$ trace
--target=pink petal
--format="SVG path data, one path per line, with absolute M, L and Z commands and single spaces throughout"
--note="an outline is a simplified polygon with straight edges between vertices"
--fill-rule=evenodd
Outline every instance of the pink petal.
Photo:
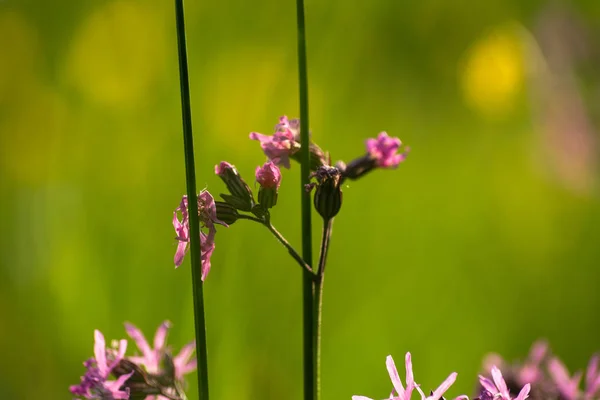
M 485 389 L 494 395 L 498 393 L 498 391 L 494 383 L 489 379 L 481 375 L 479 375 L 479 379 L 480 383 L 484 388 Z
M 106 346 L 104 337 L 99 330 L 95 330 L 94 333 L 95 340 L 94 349 L 95 358 L 97 366 L 101 374 L 106 377 L 108 370 L 106 359 Z
M 182 264 L 184 257 L 188 250 L 188 242 L 180 241 L 177 248 L 174 258 L 174 263 L 176 268 L 180 266 Z
M 391 355 L 386 357 L 386 366 L 391 380 L 394 388 L 400 397 L 404 397 L 405 390 L 402 384 L 397 371 L 395 364 Z
M 508 389 L 504 379 L 500 370 L 500 369 L 495 366 L 494 366 L 491 371 L 492 376 L 495 384 L 498 389 L 499 393 L 503 396 L 505 400 L 510 400 L 510 397 Z
M 146 360 L 154 358 L 154 354 L 147 341 L 143 333 L 137 327 L 130 323 L 125 322 L 125 328 L 127 333 L 135 342 L 138 348 L 142 353 Z
M 108 381 L 105 383 L 105 387 L 110 390 L 113 395 L 115 399 L 128 399 L 130 394 L 124 391 L 119 391 L 119 388 L 124 385 L 125 382 L 133 375 L 134 371 L 132 371 L 128 374 L 121 375 L 118 379 L 112 381 Z M 123 395 L 121 394 L 126 394 L 126 397 L 117 397 Z
M 429 400 L 439 400 L 442 396 L 450 387 L 455 382 L 457 377 L 457 373 L 453 372 L 447 377 L 445 381 L 443 381 L 441 385 L 436 389 L 432 395 L 427 398 Z
M 196 347 L 194 340 L 183 347 L 177 356 L 173 358 L 173 363 L 176 369 L 179 368 L 183 368 L 184 366 L 189 360 L 193 354 Z
M 167 334 L 170 327 L 170 322 L 168 321 L 164 321 L 159 327 L 156 332 L 154 340 L 154 350 L 156 351 L 160 351 L 164 347 Z
M 525 400 L 528 396 L 531 388 L 529 383 L 522 388 L 519 394 L 515 400 Z
M 352 400 L 375 400 L 364 396 L 358 396 L 354 395 L 356 396 L 352 396 Z
M 408 351 L 405 356 L 406 379 L 406 386 L 405 397 L 406 399 L 410 399 L 413 390 L 415 386 L 413 370 L 410 351 L 409 353 Z
M 595 382 L 598 378 L 598 372 L 599 356 L 596 354 L 591 358 L 587 368 L 586 375 L 586 392 L 592 390 Z M 589 393 L 592 394 L 594 393 Z

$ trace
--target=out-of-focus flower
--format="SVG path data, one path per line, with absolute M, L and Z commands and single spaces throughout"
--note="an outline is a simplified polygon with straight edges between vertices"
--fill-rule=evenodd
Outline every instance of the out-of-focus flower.
M 266 156 L 277 165 L 282 165 L 286 168 L 290 169 L 289 157 L 300 149 L 300 145 L 296 140 L 293 132 L 289 127 L 286 117 L 282 117 L 279 124 L 276 126 L 276 130 L 272 136 L 265 135 L 255 132 L 251 132 L 249 136 L 251 140 L 258 140 Z M 282 122 L 282 118 L 285 118 L 285 123 Z
M 412 366 L 411 356 L 410 353 L 406 353 L 405 359 L 406 377 L 405 381 L 406 385 L 405 389 L 403 385 L 391 355 L 386 358 L 386 364 L 394 389 L 389 398 L 391 400 L 410 400 L 413 390 L 415 389 L 420 393 L 422 400 L 440 400 L 444 394 L 455 381 L 457 376 L 455 372 L 449 375 L 436 390 L 431 393 L 430 396 L 426 396 L 421 390 L 419 386 L 415 381 Z M 374 400 L 370 398 L 363 396 L 353 396 L 352 400 Z M 467 396 L 461 395 L 455 399 L 468 400 Z
M 125 323 L 125 328 L 127 333 L 135 342 L 142 355 L 128 357 L 129 360 L 139 365 L 145 366 L 146 372 L 155 375 L 162 375 L 170 373 L 169 369 L 161 367 L 161 363 L 165 358 L 165 354 L 170 357 L 169 350 L 166 344 L 167 333 L 171 325 L 169 321 L 164 321 L 159 327 L 156 332 L 153 343 L 154 348 L 151 348 L 144 335 L 137 327 L 129 323 Z M 174 376 L 168 378 L 173 378 L 179 381 L 183 380 L 184 375 L 194 371 L 197 366 L 197 361 L 195 357 L 192 359 L 193 352 L 195 351 L 195 342 L 192 342 L 182 348 L 179 354 L 172 359 Z
M 508 387 L 499 368 L 493 366 L 491 370 L 493 381 L 481 375 L 479 376 L 479 380 L 484 390 L 492 394 L 495 398 L 499 398 L 503 400 L 512 400 Z M 528 382 L 521 390 L 515 400 L 525 400 L 528 396 L 531 389 L 531 385 Z M 486 397 L 488 394 L 483 393 L 481 397 Z
M 282 116 L 276 125 L 274 134 L 270 136 L 254 132 L 250 133 L 250 139 L 259 141 L 266 156 L 277 165 L 282 165 L 286 168 L 290 169 L 290 158 L 300 163 L 301 152 L 299 151 L 302 146 L 300 132 L 300 121 L 296 119 L 289 120 L 286 116 Z M 311 171 L 315 171 L 319 167 L 326 164 L 326 156 L 322 149 L 314 143 L 310 141 L 309 146 L 309 166 Z
M 406 159 L 407 152 L 396 154 L 402 144 L 400 139 L 396 137 L 389 137 L 386 132 L 381 132 L 376 139 L 366 139 L 366 149 L 370 156 L 376 161 L 376 165 L 381 168 L 396 168 L 400 163 Z
M 408 147 L 403 153 L 397 153 L 402 143 L 398 137 L 389 137 L 386 132 L 381 132 L 377 138 L 371 138 L 366 140 L 366 149 L 367 153 L 363 156 L 356 159 L 347 164 L 340 162 L 336 164 L 342 172 L 343 179 L 347 179 L 355 180 L 360 178 L 376 168 L 392 169 L 396 167 L 405 160 L 408 154 Z
M 548 372 L 556 385 L 562 397 L 567 400 L 573 400 L 577 398 L 579 393 L 579 386 L 582 376 L 581 370 L 571 377 L 565 365 L 557 358 L 553 357 L 548 363 Z
M 254 201 L 251 189 L 241 177 L 234 165 L 231 164 L 223 160 L 221 163 L 215 166 L 215 172 L 223 181 L 226 185 L 231 195 L 221 194 L 220 196 L 228 203 L 238 209 L 244 211 L 251 211 L 254 205 Z
M 208 191 L 204 190 L 198 195 L 198 206 L 199 218 L 201 226 L 208 228 L 208 234 L 200 231 L 201 252 L 202 280 L 204 281 L 210 270 L 211 266 L 210 259 L 215 247 L 214 239 L 216 232 L 215 224 L 219 224 L 227 227 L 228 225 L 217 218 L 217 213 L 214 199 Z M 176 237 L 178 244 L 174 259 L 174 263 L 176 267 L 180 266 L 184 257 L 188 250 L 190 229 L 189 228 L 189 221 L 187 196 L 183 196 L 179 206 L 174 212 L 172 222 L 176 233 Z M 178 211 L 181 215 L 181 219 L 178 218 Z
M 107 351 L 104 337 L 99 330 L 95 330 L 94 335 L 95 339 L 94 350 L 95 357 L 85 362 L 84 365 L 87 369 L 86 373 L 81 379 L 81 384 L 70 386 L 70 392 L 74 395 L 88 399 L 129 399 L 129 388 L 123 388 L 125 383 L 131 376 L 133 372 L 121 376 L 115 380 L 107 380 L 115 366 L 123 359 L 127 346 L 127 341 L 123 339 L 119 343 L 117 351 Z

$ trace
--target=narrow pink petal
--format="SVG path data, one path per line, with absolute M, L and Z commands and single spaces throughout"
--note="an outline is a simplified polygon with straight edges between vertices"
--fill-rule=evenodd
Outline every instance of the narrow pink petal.
M 184 376 L 185 375 L 194 371 L 197 369 L 197 361 L 198 360 L 194 359 L 185 364 L 176 369 L 175 374 L 177 378 L 177 379 L 182 380 Z
M 402 384 L 397 371 L 395 364 L 391 355 L 386 357 L 386 366 L 391 380 L 394 388 L 400 397 L 404 397 L 405 390 Z
M 99 330 L 95 330 L 94 333 L 95 340 L 94 349 L 95 359 L 99 370 L 101 374 L 107 373 L 106 350 L 106 345 L 104 337 Z
M 453 400 L 469 400 L 468 396 L 466 395 L 461 395 L 457 397 Z
M 375 400 L 364 396 L 358 396 L 354 395 L 356 396 L 352 396 L 352 400 Z
M 117 379 L 113 381 L 108 381 L 105 383 L 105 387 L 110 390 L 113 391 L 118 391 L 119 388 L 124 385 L 124 384 L 134 373 L 134 371 L 131 371 L 130 373 L 122 375 Z
M 127 348 L 127 340 L 123 339 L 119 340 L 119 345 L 118 350 L 116 356 L 114 360 L 108 368 L 109 371 L 113 371 L 112 370 L 123 358 Z
M 586 391 L 592 388 L 596 379 L 597 379 L 598 373 L 598 368 L 599 358 L 597 354 L 595 354 L 591 358 L 587 368 L 586 375 Z
M 493 382 L 489 379 L 481 375 L 479 375 L 479 379 L 480 383 L 484 388 L 485 389 L 494 395 L 498 393 L 498 390 Z
M 249 138 L 252 140 L 258 140 L 262 143 L 263 142 L 269 142 L 273 139 L 270 136 L 261 134 L 256 132 L 252 132 L 249 134 Z
M 491 372 L 492 376 L 495 384 L 498 389 L 499 393 L 503 396 L 505 400 L 510 400 L 510 397 L 508 389 L 504 379 L 500 370 L 500 369 L 495 366 L 493 366 Z
M 549 347 L 547 341 L 543 340 L 538 340 L 533 344 L 529 354 L 529 358 L 535 365 L 539 365 L 547 353 Z
M 439 400 L 443 395 L 450 387 L 455 382 L 457 377 L 457 373 L 453 372 L 447 377 L 445 381 L 443 381 L 441 385 L 434 391 L 432 395 L 428 397 L 428 400 Z
M 406 385 L 405 398 L 410 400 L 412 393 L 415 386 L 413 369 L 412 364 L 411 355 L 408 351 L 405 356 L 406 379 Z
M 180 241 L 177 248 L 174 258 L 174 263 L 176 268 L 180 266 L 182 264 L 184 257 L 187 252 L 188 248 L 188 242 Z
M 528 397 L 531 387 L 529 383 L 522 388 L 519 394 L 515 400 L 524 400 Z
M 176 369 L 184 367 L 188 362 L 193 354 L 195 350 L 196 345 L 194 340 L 183 347 L 177 356 L 173 358 L 173 363 Z
M 150 359 L 153 358 L 154 354 L 142 332 L 134 325 L 126 322 L 125 327 L 127 334 L 135 341 L 138 348 L 146 359 Z
M 155 351 L 159 351 L 163 349 L 164 347 L 167 334 L 170 327 L 171 326 L 169 321 L 164 321 L 159 327 L 156 332 L 154 340 L 154 349 Z

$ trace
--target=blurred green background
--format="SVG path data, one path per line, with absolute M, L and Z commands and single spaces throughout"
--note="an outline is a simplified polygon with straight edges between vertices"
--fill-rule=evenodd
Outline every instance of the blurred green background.
M 600 212 L 598 173 L 600 110 L 600 3 L 595 0 L 574 2 L 498 0 L 483 1 L 307 1 L 311 126 L 314 139 L 336 159 L 350 160 L 364 153 L 364 139 L 385 130 L 411 147 L 410 158 L 395 171 L 379 171 L 344 187 L 344 206 L 335 223 L 324 300 L 323 355 L 323 399 L 349 399 L 353 393 L 385 398 L 391 389 L 384 362 L 390 353 L 401 366 L 404 352 L 412 351 L 417 381 L 426 389 L 435 386 L 453 370 L 460 376 L 449 397 L 471 392 L 484 355 L 493 350 L 511 359 L 524 357 L 534 339 L 544 336 L 572 370 L 584 367 L 593 351 L 599 350 Z M 92 355 L 94 328 L 102 330 L 108 339 L 124 337 L 123 321 L 134 322 L 150 336 L 164 318 L 173 321 L 170 341 L 176 349 L 193 338 L 189 260 L 177 271 L 172 267 L 175 248 L 172 214 L 185 190 L 174 14 L 172 1 L 76 1 L 5 0 L 0 3 L 0 235 L 0 399 L 65 399 L 83 371 L 82 362 Z M 188 32 L 198 184 L 217 194 L 225 189 L 212 170 L 221 159 L 234 163 L 249 182 L 264 157 L 257 143 L 247 139 L 250 130 L 269 134 L 280 115 L 298 116 L 294 2 L 226 0 L 219 2 L 187 1 Z M 264 228 L 243 221 L 219 232 L 206 292 L 211 390 L 214 399 L 301 399 L 301 286 L 299 269 Z M 273 221 L 296 247 L 300 246 L 299 167 L 286 171 Z M 315 246 L 319 236 L 319 221 L 315 218 Z

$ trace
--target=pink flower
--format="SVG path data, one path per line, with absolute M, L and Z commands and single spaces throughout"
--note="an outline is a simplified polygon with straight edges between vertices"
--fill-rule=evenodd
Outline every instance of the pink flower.
M 543 376 L 540 366 L 545 357 L 548 352 L 548 343 L 543 340 L 539 340 L 533 344 L 528 357 L 523 366 L 518 373 L 518 377 L 521 384 L 529 383 L 533 383 L 539 380 Z
M 493 381 L 483 376 L 479 376 L 480 383 L 486 391 L 490 392 L 495 398 L 499 398 L 503 400 L 512 400 L 508 388 L 500 370 L 494 365 L 491 370 Z M 518 395 L 514 400 L 524 400 L 528 397 L 531 387 L 529 383 L 523 387 Z
M 582 372 L 577 372 L 571 377 L 565 365 L 558 360 L 558 358 L 552 358 L 548 364 L 548 371 L 551 377 L 558 388 L 562 396 L 567 400 L 572 400 L 577 398 L 579 392 L 578 388 L 582 377 Z
M 216 232 L 215 224 L 219 224 L 227 227 L 228 225 L 217 218 L 215 202 L 211 194 L 204 189 L 198 196 L 198 210 L 201 227 L 208 228 L 208 235 L 201 231 L 200 233 L 202 276 L 203 282 L 209 272 L 211 267 L 210 259 L 215 247 L 214 239 Z M 174 212 L 172 221 L 176 234 L 178 245 L 174 258 L 174 263 L 176 267 L 180 266 L 184 257 L 188 250 L 189 240 L 189 220 L 187 196 L 183 196 L 179 206 Z M 178 211 L 181 215 L 181 219 L 178 218 Z
M 285 116 L 280 118 L 280 123 L 276 125 L 276 130 L 273 136 L 264 135 L 256 132 L 251 132 L 249 136 L 251 140 L 258 140 L 266 156 L 277 165 L 282 165 L 286 168 L 290 169 L 290 164 L 289 157 L 299 150 L 300 146 L 295 137 L 293 127 Z
M 169 321 L 164 321 L 157 330 L 153 342 L 154 348 L 151 348 L 142 332 L 132 324 L 125 322 L 125 329 L 129 336 L 136 342 L 138 349 L 142 352 L 142 356 L 137 356 L 129 357 L 129 360 L 139 365 L 143 365 L 148 373 L 157 375 L 161 374 L 161 361 L 167 349 L 166 344 L 166 339 L 168 331 L 171 325 Z M 184 375 L 196 370 L 196 359 L 191 359 L 195 348 L 195 341 L 182 348 L 179 354 L 173 358 L 173 362 L 175 369 L 175 379 L 182 381 Z
M 81 384 L 70 386 L 70 391 L 74 395 L 88 399 L 108 398 L 115 399 L 129 399 L 129 388 L 121 389 L 127 380 L 132 376 L 133 372 L 120 376 L 117 380 L 111 381 L 107 380 L 114 367 L 123 359 L 127 346 L 127 341 L 123 339 L 119 343 L 118 350 L 110 352 L 111 363 L 107 361 L 107 351 L 104 337 L 100 331 L 95 330 L 94 334 L 95 338 L 94 351 L 95 357 L 85 362 L 84 365 L 87 369 L 86 373 L 81 379 Z
M 257 165 L 255 173 L 256 180 L 262 188 L 270 188 L 278 189 L 280 185 L 281 181 L 281 173 L 278 167 L 271 160 L 261 167 Z
M 366 149 L 371 158 L 375 160 L 378 167 L 383 168 L 396 168 L 400 162 L 406 160 L 407 152 L 396 154 L 402 143 L 398 137 L 389 137 L 386 132 L 381 132 L 376 139 L 366 139 Z
M 443 395 L 456 380 L 457 374 L 455 373 L 450 374 L 434 392 L 430 396 L 426 396 L 421 390 L 418 384 L 415 384 L 410 353 L 406 353 L 405 359 L 406 379 L 406 388 L 403 386 L 392 357 L 388 356 L 386 359 L 386 364 L 394 389 L 389 398 L 391 400 L 409 400 L 415 388 L 420 394 L 422 400 L 440 400 Z M 373 400 L 373 399 L 363 396 L 353 396 L 352 400 Z M 467 396 L 461 395 L 454 400 L 463 399 L 469 400 Z

